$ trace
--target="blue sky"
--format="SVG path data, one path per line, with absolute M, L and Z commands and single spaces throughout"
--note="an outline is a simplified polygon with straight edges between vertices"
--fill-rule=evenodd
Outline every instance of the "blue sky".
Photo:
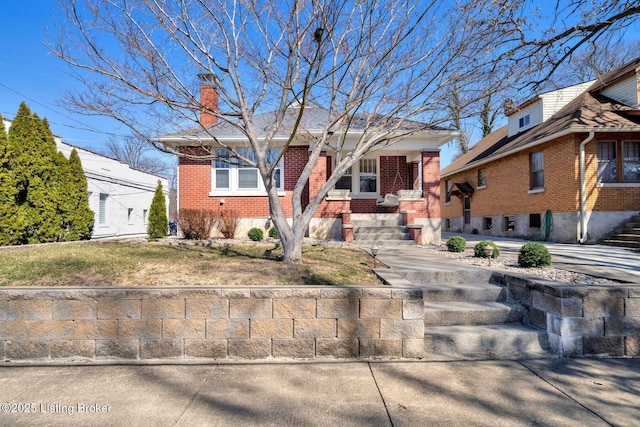
M 55 16 L 60 14 L 56 2 L 48 0 L 24 0 L 20 1 L 3 1 L 0 7 L 0 39 L 2 43 L 0 58 L 0 115 L 12 120 L 21 101 L 25 101 L 33 111 L 49 120 L 52 131 L 66 142 L 95 150 L 99 150 L 110 135 L 122 135 L 128 132 L 116 122 L 105 118 L 90 117 L 69 112 L 60 104 L 62 95 L 76 84 L 68 75 L 65 63 L 50 53 L 44 43 L 49 34 L 55 35 Z
M 52 54 L 45 45 L 45 40 L 55 37 L 56 28 L 61 12 L 56 2 L 51 0 L 33 0 L 5 1 L 0 2 L 0 34 L 3 47 L 0 56 L 0 114 L 12 120 L 21 101 L 25 101 L 33 111 L 49 120 L 52 131 L 66 142 L 83 147 L 98 151 L 111 136 L 124 135 L 128 134 L 128 130 L 112 119 L 88 116 L 72 113 L 65 109 L 61 99 L 65 92 L 73 87 L 76 82 L 68 75 L 68 66 Z M 454 149 L 446 145 L 441 154 L 441 162 L 443 167 L 451 161 Z

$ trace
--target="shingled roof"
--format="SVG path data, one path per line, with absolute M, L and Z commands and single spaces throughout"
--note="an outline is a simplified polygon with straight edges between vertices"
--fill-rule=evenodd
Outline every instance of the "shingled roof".
M 200 127 L 188 131 L 165 135 L 158 138 L 159 140 L 185 138 L 203 140 L 211 139 L 211 134 L 220 139 L 229 138 L 247 138 L 242 129 L 245 125 L 239 118 L 232 122 L 222 121 L 210 126 L 205 130 Z M 298 130 L 313 134 L 322 132 L 326 124 L 332 120 L 330 113 L 327 109 L 313 103 L 307 103 L 299 125 Z M 382 122 L 388 121 L 391 125 L 396 119 L 399 128 L 404 131 L 444 131 L 451 132 L 451 130 L 440 127 L 432 126 L 416 121 L 390 118 L 379 115 Z M 300 106 L 296 104 L 292 104 L 287 110 L 281 125 L 274 137 L 288 138 L 295 126 Z M 265 137 L 273 123 L 275 112 L 267 112 L 254 115 L 252 122 L 258 138 Z M 352 117 L 349 130 L 355 132 L 363 131 L 369 126 L 371 121 L 375 122 L 377 117 L 367 114 L 358 113 Z
M 627 131 L 640 132 L 640 111 L 611 99 L 601 94 L 601 90 L 639 71 L 640 67 L 640 57 L 602 76 L 590 87 L 542 123 L 518 134 L 508 137 L 506 125 L 481 140 L 466 153 L 455 160 L 441 171 L 441 178 L 470 169 L 536 145 L 545 143 L 567 133 L 588 132 Z

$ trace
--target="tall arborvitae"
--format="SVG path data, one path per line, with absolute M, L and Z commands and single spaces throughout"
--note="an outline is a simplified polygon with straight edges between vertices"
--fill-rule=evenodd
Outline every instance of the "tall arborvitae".
M 160 181 L 158 182 L 149 212 L 148 217 L 148 226 L 147 230 L 149 237 L 153 239 L 157 238 L 166 237 L 168 234 L 168 223 L 166 206 L 165 197 L 162 190 L 162 185 Z
M 10 128 L 8 136 L 9 148 L 12 155 L 11 165 L 15 178 L 15 200 L 17 207 L 9 219 L 8 230 L 10 243 L 15 244 L 38 243 L 55 241 L 59 238 L 61 218 L 57 208 L 57 204 L 61 197 L 59 191 L 60 187 L 56 157 L 57 153 L 54 139 L 47 122 L 40 119 L 36 114 L 32 114 L 26 104 L 22 103 Z
M 15 198 L 14 196 L 15 190 L 13 174 L 10 163 L 11 156 L 8 146 L 8 141 L 2 116 L 0 114 L 0 245 L 6 245 L 10 244 L 9 235 L 7 231 L 8 221 L 12 211 L 15 210 Z
M 61 217 L 61 231 L 60 240 L 66 241 L 77 240 L 85 240 L 90 239 L 94 223 L 94 214 L 89 207 L 86 179 L 77 150 L 73 149 L 68 160 L 59 152 L 59 163 L 61 183 L 61 193 L 63 196 L 59 204 Z

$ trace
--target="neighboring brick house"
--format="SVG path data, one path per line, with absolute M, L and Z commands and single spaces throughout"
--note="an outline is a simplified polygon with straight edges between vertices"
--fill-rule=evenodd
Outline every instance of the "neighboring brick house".
M 469 150 L 441 171 L 441 204 L 444 230 L 463 232 L 477 232 L 488 235 L 539 238 L 562 242 L 597 242 L 640 211 L 640 58 L 602 76 L 595 81 L 543 94 L 507 112 L 508 124 L 480 141 Z
M 388 212 L 408 215 L 408 223 L 422 225 L 423 232 L 420 243 L 440 240 L 439 168 L 439 147 L 457 135 L 455 131 L 434 129 L 418 133 L 402 141 L 370 153 L 354 165 L 323 201 L 314 216 L 309 228 L 309 237 L 339 240 L 343 238 L 344 224 L 350 223 L 351 214 Z M 245 235 L 250 227 L 268 228 L 271 224 L 268 198 L 257 169 L 209 158 L 197 159 L 213 151 L 219 156 L 227 156 L 228 152 L 218 147 L 211 136 L 215 136 L 216 140 L 233 147 L 249 147 L 243 134 L 235 127 L 226 122 L 217 123 L 214 117 L 202 112 L 200 122 L 209 129 L 163 136 L 156 139 L 183 154 L 193 154 L 192 158 L 180 156 L 178 174 L 178 209 L 232 209 L 237 211 L 241 219 L 236 235 Z M 307 105 L 301 124 L 302 130 L 285 152 L 276 175 L 279 183 L 280 201 L 287 216 L 292 216 L 292 194 L 297 181 L 309 158 L 309 139 L 303 136 L 319 132 L 330 118 L 327 110 L 316 105 Z M 304 189 L 301 202 L 306 205 L 326 181 L 333 167 L 334 154 L 328 147 L 317 163 Z M 201 88 L 201 104 L 217 110 L 217 97 L 212 87 L 204 84 Z M 271 122 L 274 113 L 255 114 L 253 122 L 255 129 L 266 129 Z M 398 194 L 398 190 L 415 190 L 402 193 L 395 206 L 379 207 L 379 202 L 388 194 Z M 286 129 L 295 115 L 291 114 L 285 121 L 284 129 L 273 139 L 285 141 L 290 135 Z M 355 125 L 346 137 L 355 141 L 363 132 Z M 251 149 L 245 148 L 243 155 L 252 156 Z M 294 105 L 289 107 L 292 112 L 298 107 Z

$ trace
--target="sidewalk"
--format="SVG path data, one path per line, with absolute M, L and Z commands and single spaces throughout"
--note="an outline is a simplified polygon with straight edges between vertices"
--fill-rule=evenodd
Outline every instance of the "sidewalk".
M 640 359 L 577 360 L 563 359 L 521 361 L 427 362 L 254 363 L 250 364 L 183 365 L 37 366 L 0 368 L 1 411 L 0 425 L 65 426 L 83 425 L 190 426 L 244 426 L 261 425 L 284 426 L 411 426 L 468 425 L 633 426 L 640 420 Z M 9 413 L 19 405 L 31 404 L 32 413 Z

